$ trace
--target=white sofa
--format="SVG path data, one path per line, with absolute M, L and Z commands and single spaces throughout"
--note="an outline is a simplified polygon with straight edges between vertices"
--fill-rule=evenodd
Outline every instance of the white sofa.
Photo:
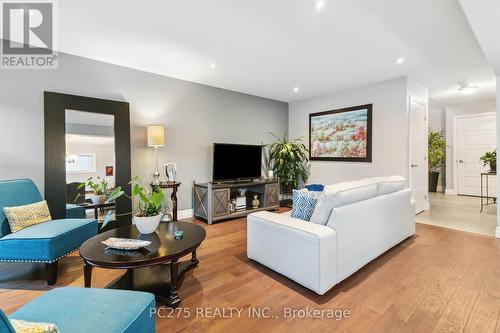
M 308 288 L 321 295 L 381 254 L 415 233 L 415 223 L 414 204 L 411 199 L 411 190 L 406 188 L 406 181 L 403 177 L 394 176 L 388 177 L 372 178 L 326 186 L 323 195 L 317 202 L 310 222 L 290 217 L 290 212 L 280 214 L 269 212 L 258 212 L 249 215 L 247 225 L 247 257 L 256 261 Z

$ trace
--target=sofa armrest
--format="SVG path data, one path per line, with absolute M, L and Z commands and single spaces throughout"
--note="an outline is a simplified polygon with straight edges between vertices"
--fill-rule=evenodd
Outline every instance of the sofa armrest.
M 337 279 L 336 268 L 336 232 L 328 227 L 293 218 L 286 215 L 267 212 L 258 212 L 249 215 L 247 221 L 247 256 L 252 259 L 282 274 L 319 294 L 323 294 L 336 284 Z

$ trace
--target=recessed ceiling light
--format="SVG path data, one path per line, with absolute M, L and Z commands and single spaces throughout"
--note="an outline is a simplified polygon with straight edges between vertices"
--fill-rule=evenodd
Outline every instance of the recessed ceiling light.
M 211 63 L 210 66 L 211 69 L 216 69 L 217 67 L 218 66 L 214 63 Z
M 298 91 L 299 93 L 299 88 L 298 87 L 294 87 L 293 90 L 293 92 L 297 93 Z
M 396 62 L 397 64 L 401 64 L 404 63 L 405 59 L 401 57 L 397 59 Z
M 318 10 L 318 11 L 324 8 L 325 4 L 325 0 L 316 0 L 314 5 L 316 10 Z

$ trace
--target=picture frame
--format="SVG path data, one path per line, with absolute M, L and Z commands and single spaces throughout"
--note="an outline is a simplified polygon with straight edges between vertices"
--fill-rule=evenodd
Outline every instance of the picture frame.
M 373 104 L 365 104 L 346 108 L 309 114 L 309 159 L 312 161 L 333 161 L 356 162 L 372 162 L 372 116 Z

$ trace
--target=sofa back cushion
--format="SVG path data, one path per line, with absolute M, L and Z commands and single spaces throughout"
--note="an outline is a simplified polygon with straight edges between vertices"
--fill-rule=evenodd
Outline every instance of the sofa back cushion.
M 376 180 L 372 179 L 363 179 L 354 181 L 346 182 L 333 185 L 327 185 L 324 189 L 323 194 L 319 199 L 310 220 L 313 223 L 326 225 L 331 212 L 333 208 L 368 199 L 377 196 L 377 191 L 378 185 Z
M 43 200 L 41 195 L 33 181 L 29 179 L 21 179 L 15 180 L 0 181 L 0 239 L 11 232 L 10 227 L 3 209 L 5 207 L 19 206 L 34 203 Z
M 10 321 L 3 311 L 0 308 L 0 332 L 4 333 L 15 333 L 15 331 L 10 322 Z
M 378 186 L 378 195 L 383 195 L 403 190 L 406 186 L 406 179 L 400 176 L 391 176 L 389 177 L 382 177 L 374 178 L 377 180 Z

